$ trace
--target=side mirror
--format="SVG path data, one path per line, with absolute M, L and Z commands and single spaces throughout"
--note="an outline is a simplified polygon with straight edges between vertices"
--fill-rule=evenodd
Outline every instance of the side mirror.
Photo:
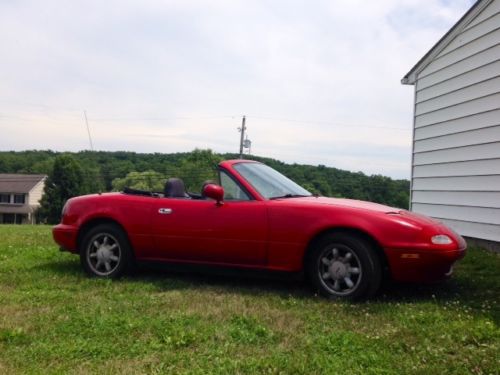
M 203 195 L 216 201 L 218 206 L 219 205 L 223 205 L 224 191 L 223 187 L 215 184 L 206 184 L 203 188 Z

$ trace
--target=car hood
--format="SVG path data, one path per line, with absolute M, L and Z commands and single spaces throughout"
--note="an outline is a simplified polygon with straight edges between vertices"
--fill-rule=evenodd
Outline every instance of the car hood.
M 419 214 L 406 210 L 372 202 L 349 199 L 322 197 L 318 197 L 310 196 L 312 197 L 293 198 L 289 198 L 299 204 L 309 205 L 307 206 L 316 205 L 326 205 L 334 207 L 342 207 L 386 214 L 392 216 L 394 220 L 409 222 L 418 225 L 425 225 L 423 226 L 431 225 L 433 226 L 441 223 L 439 221 L 424 215 Z
M 312 197 L 289 198 L 285 199 L 289 202 L 291 202 L 309 205 L 325 205 L 338 206 L 359 209 L 366 210 L 375 211 L 383 213 L 399 213 L 402 209 L 395 208 L 388 206 L 376 203 L 364 201 L 349 199 L 338 198 L 320 197 L 310 196 Z

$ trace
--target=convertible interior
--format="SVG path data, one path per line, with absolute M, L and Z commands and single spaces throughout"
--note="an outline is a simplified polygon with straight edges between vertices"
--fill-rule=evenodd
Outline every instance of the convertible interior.
M 170 178 L 165 182 L 164 192 L 156 192 L 125 187 L 123 191 L 124 194 L 136 195 L 153 197 L 158 198 L 175 198 L 198 199 L 208 199 L 203 193 L 204 187 L 208 184 L 216 184 L 216 182 L 212 180 L 207 180 L 203 183 L 199 194 L 197 193 L 188 192 L 185 187 L 183 180 L 179 178 Z

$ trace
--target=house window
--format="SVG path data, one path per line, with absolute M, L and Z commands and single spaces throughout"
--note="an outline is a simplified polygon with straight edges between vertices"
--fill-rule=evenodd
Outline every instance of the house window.
M 10 203 L 10 194 L 0 194 L 0 203 Z
M 25 202 L 25 195 L 23 194 L 15 194 L 14 197 L 14 203 L 17 204 L 24 204 Z

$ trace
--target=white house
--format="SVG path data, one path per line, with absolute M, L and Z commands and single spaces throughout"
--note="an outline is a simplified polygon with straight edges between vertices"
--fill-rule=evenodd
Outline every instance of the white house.
M 40 205 L 40 201 L 42 197 L 45 183 L 46 175 L 9 174 L 0 174 L 0 224 L 10 224 L 35 223 L 34 213 Z
M 500 0 L 479 0 L 471 8 L 402 79 L 403 84 L 414 85 L 415 93 L 411 186 L 411 210 L 440 219 L 461 234 L 468 237 L 491 241 L 500 241 Z

